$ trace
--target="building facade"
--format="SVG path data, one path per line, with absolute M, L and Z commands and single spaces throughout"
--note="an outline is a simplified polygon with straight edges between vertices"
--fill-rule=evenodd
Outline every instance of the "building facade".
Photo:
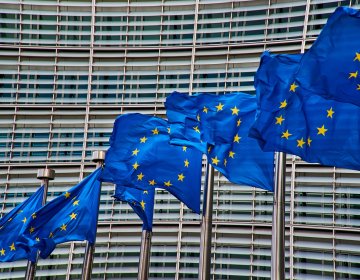
M 92 150 L 106 150 L 114 119 L 119 114 L 137 112 L 165 117 L 164 100 L 172 91 L 221 93 L 239 91 L 254 93 L 253 80 L 262 51 L 268 49 L 276 53 L 300 53 L 310 47 L 331 13 L 339 6 L 360 7 L 360 0 L 333 1 L 329 0 L 159 0 L 155 1 L 105 0 L 44 1 L 40 0 L 0 0 L 0 214 L 6 213 L 33 193 L 41 184 L 36 178 L 37 169 L 46 167 L 55 169 L 56 176 L 49 186 L 48 200 L 52 199 L 80 180 L 96 167 L 91 161 Z M 286 279 L 296 280 L 305 279 L 317 280 L 360 279 L 360 172 L 310 164 L 288 155 L 287 159 L 286 198 Z M 212 279 L 270 279 L 272 194 L 251 187 L 232 184 L 216 172 L 214 198 L 212 264 Z M 192 213 L 165 191 L 158 191 L 155 202 L 154 231 L 150 271 L 150 279 L 198 279 L 200 229 L 200 217 Z M 96 249 L 92 279 L 136 279 L 140 248 L 141 222 L 126 204 L 114 202 L 111 196 L 115 186 L 103 183 Z M 37 279 L 80 279 L 85 245 L 82 241 L 60 245 L 48 259 L 38 261 Z M 26 261 L 0 264 L 0 279 L 24 279 Z

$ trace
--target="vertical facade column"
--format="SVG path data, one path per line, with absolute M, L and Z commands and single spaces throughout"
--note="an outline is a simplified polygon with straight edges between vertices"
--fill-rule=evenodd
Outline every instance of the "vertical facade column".
M 55 177 L 55 171 L 52 169 L 44 168 L 46 169 L 39 169 L 37 175 L 37 179 L 42 180 L 42 184 L 44 187 L 44 191 L 42 201 L 42 205 L 45 205 L 47 196 L 48 186 L 49 180 L 53 180 Z M 32 261 L 28 261 L 27 266 L 25 277 L 26 280 L 32 280 L 35 278 L 37 261 L 33 262 Z
M 206 181 L 204 190 L 203 209 L 201 227 L 200 253 L 199 274 L 199 280 L 210 280 L 211 260 L 211 252 L 212 230 L 212 223 L 213 201 L 214 177 L 214 168 L 207 161 L 206 174 Z
M 90 242 L 86 242 L 85 256 L 84 257 L 82 273 L 82 280 L 90 280 L 91 278 L 93 261 L 94 257 L 95 247 L 95 243 L 93 244 L 88 243 Z M 96 163 L 96 168 L 102 167 L 104 163 L 105 157 L 105 151 L 94 151 L 92 156 L 92 160 Z M 99 196 L 99 209 L 100 207 L 100 197 L 101 193 Z
M 281 152 L 276 152 L 275 155 L 276 164 L 275 165 L 275 182 L 274 196 L 273 207 L 272 230 L 272 240 L 271 271 L 271 280 L 285 280 L 285 182 L 286 160 L 286 154 Z

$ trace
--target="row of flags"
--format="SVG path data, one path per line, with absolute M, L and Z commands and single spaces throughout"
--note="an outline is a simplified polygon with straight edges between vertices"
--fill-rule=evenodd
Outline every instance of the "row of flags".
M 274 55 L 266 52 L 262 55 L 261 62 L 255 78 L 256 97 L 241 92 L 222 95 L 204 94 L 189 95 L 175 92 L 168 96 L 165 103 L 167 120 L 157 117 L 139 114 L 120 115 L 115 121 L 103 169 L 99 168 L 78 184 L 50 202 L 41 207 L 43 187 L 0 220 L 0 261 L 13 261 L 19 259 L 36 260 L 38 249 L 41 257 L 46 258 L 58 244 L 69 241 L 87 240 L 91 245 L 95 242 L 101 182 L 110 182 L 116 184 L 114 199 L 128 202 L 143 222 L 143 229 L 151 231 L 153 214 L 155 189 L 160 188 L 168 191 L 195 212 L 200 214 L 200 202 L 202 159 L 203 153 L 210 164 L 233 183 L 249 185 L 268 191 L 274 191 L 274 152 L 280 151 L 297 155 L 309 162 L 360 170 L 359 151 L 360 99 L 355 96 L 360 93 L 360 78 L 357 73 L 360 68 L 360 46 L 358 36 L 360 29 L 359 11 L 341 7 L 331 16 L 318 39 L 307 53 Z

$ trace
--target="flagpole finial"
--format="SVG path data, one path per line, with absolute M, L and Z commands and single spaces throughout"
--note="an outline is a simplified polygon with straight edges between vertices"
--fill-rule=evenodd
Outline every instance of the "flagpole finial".
M 101 150 L 97 150 L 99 151 L 93 151 L 92 156 L 92 161 L 96 163 L 100 162 L 104 162 L 105 158 L 105 156 L 106 152 Z
M 55 170 L 47 168 L 43 168 L 45 169 L 38 169 L 37 175 L 37 179 L 43 180 L 45 179 L 50 180 L 54 180 L 55 174 Z

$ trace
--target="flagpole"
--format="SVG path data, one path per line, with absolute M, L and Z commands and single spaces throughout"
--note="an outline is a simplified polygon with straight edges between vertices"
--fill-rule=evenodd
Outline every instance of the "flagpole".
M 275 179 L 274 177 L 275 184 L 273 204 L 273 210 L 272 237 L 272 245 L 271 268 L 271 280 L 285 280 L 285 183 L 286 161 L 286 154 L 281 152 L 276 152 L 275 155 Z
M 201 227 L 200 253 L 199 274 L 199 280 L 210 280 L 211 262 L 211 250 L 212 228 L 213 199 L 214 177 L 214 169 L 207 160 L 206 167 L 206 179 L 205 184 L 203 202 L 203 209 Z
M 82 280 L 90 280 L 91 278 L 93 261 L 94 257 L 95 248 L 95 244 L 90 244 L 87 240 L 86 245 L 85 254 L 83 263 L 82 276 Z M 94 151 L 92 155 L 92 161 L 96 163 L 96 168 L 102 167 L 104 163 L 105 157 L 105 151 L 98 150 L 100 151 Z M 98 199 L 99 203 L 98 202 L 100 208 L 100 199 L 101 191 Z M 101 187 L 101 181 L 100 183 L 100 189 Z
M 48 188 L 49 180 L 53 180 L 55 176 L 55 171 L 52 169 L 47 168 L 43 169 L 38 169 L 37 178 L 37 179 L 42 180 L 42 184 L 44 187 L 44 191 L 42 201 L 42 205 L 45 205 L 46 201 Z M 35 277 L 36 270 L 37 260 L 35 262 L 29 261 L 27 263 L 27 267 L 25 277 L 26 280 L 33 280 Z
M 141 243 L 140 257 L 139 261 L 138 276 L 137 280 L 148 280 L 149 275 L 150 259 L 151 246 L 152 232 L 147 230 L 143 230 L 142 232 Z

